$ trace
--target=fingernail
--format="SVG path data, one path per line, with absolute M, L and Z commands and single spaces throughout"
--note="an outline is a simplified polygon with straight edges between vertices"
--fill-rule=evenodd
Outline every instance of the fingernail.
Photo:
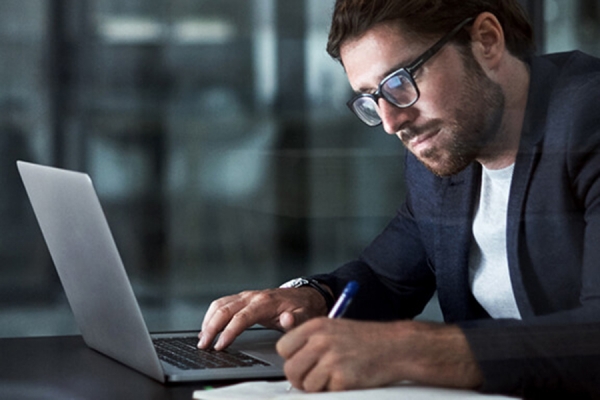
M 202 348 L 206 347 L 205 346 L 206 339 L 205 337 L 201 337 L 198 343 L 197 347 Z

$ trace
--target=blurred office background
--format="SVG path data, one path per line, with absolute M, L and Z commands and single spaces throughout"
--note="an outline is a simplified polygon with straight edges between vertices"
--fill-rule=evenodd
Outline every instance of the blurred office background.
M 403 199 L 402 144 L 379 129 L 365 128 L 344 106 L 351 92 L 341 67 L 330 59 L 324 51 L 333 0 L 1 0 L 0 5 L 0 313 L 0 337 L 78 333 L 13 162 L 21 159 L 88 172 L 92 176 L 150 330 L 197 329 L 210 300 L 240 290 L 271 287 L 297 276 L 329 270 L 354 257 L 383 228 Z M 539 52 L 579 49 L 600 55 L 598 38 L 600 0 L 532 0 L 523 2 L 535 21 Z M 428 308 L 425 318 L 439 319 L 435 301 Z

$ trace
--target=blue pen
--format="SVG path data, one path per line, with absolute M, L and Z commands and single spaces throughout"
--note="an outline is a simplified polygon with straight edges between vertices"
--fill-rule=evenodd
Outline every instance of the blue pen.
M 327 318 L 341 318 L 349 305 L 358 291 L 359 285 L 356 281 L 350 281 L 346 286 L 338 299 L 329 313 Z

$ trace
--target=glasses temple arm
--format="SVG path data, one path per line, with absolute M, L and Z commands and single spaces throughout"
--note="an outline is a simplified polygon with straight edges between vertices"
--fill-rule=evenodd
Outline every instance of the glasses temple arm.
M 424 63 L 436 53 L 455 35 L 466 25 L 475 18 L 469 17 L 463 21 L 451 31 L 443 37 L 430 48 L 420 57 L 412 64 L 406 67 L 405 70 L 412 74 L 416 70 Z

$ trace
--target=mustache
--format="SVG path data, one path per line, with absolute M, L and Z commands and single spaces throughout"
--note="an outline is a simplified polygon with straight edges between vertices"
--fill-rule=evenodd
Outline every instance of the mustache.
M 431 130 L 438 129 L 441 125 L 441 121 L 437 120 L 432 120 L 420 126 L 407 126 L 401 129 L 398 133 L 400 137 L 403 142 L 407 143 L 416 137 L 426 132 L 433 131 Z

